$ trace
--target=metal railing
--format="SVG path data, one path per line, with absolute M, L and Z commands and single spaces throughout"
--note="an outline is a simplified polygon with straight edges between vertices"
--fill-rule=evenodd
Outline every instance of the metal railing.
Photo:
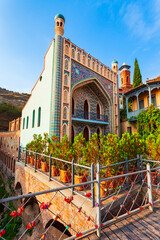
M 76 188 L 72 187 L 72 194 L 75 193 L 85 198 L 85 191 L 87 191 L 91 189 L 90 185 L 86 184 L 84 184 L 88 181 L 94 181 L 94 165 L 92 162 L 91 166 L 87 166 L 79 164 L 74 162 L 73 158 L 71 162 L 69 161 L 53 157 L 51 153 L 49 156 L 47 155 L 36 152 L 30 151 L 25 148 L 19 147 L 18 161 L 22 162 L 24 165 L 34 169 L 34 171 L 39 173 L 48 178 L 49 181 L 53 180 L 55 182 L 63 186 L 68 185 L 66 186 L 77 184 L 77 181 L 84 182 L 84 183 L 83 187 Z M 92 201 L 92 206 L 94 206 L 95 202 L 95 195 L 92 187 L 92 194 L 93 198 L 87 200 Z M 80 176 L 76 174 L 80 171 Z M 44 158 L 41 161 L 40 158 Z M 42 165 L 44 165 L 43 167 L 42 169 Z M 65 176 L 63 174 L 64 172 Z
M 90 191 L 88 191 L 85 199 L 81 206 L 78 206 L 72 202 L 72 198 L 74 198 L 74 189 L 78 187 L 82 187 L 84 183 L 70 185 L 44 191 L 32 193 L 3 199 L 0 200 L 0 203 L 4 205 L 4 207 L 8 208 L 8 204 L 5 203 L 11 201 L 22 199 L 27 199 L 23 206 L 25 207 L 26 202 L 32 197 L 37 197 L 46 194 L 56 193 L 51 198 L 50 202 L 54 207 L 54 197 L 58 194 L 62 194 L 64 198 L 65 203 L 61 210 L 59 211 L 58 216 L 63 213 L 64 209 L 68 206 L 65 199 L 70 199 L 74 207 L 78 209 L 75 213 L 73 217 L 66 222 L 62 217 L 61 221 L 65 224 L 66 228 L 62 234 L 63 235 L 67 229 L 72 228 L 72 233 L 75 232 L 75 234 L 67 239 L 74 239 L 83 235 L 93 231 L 97 231 L 97 236 L 100 237 L 101 235 L 101 230 L 103 227 L 116 222 L 116 221 L 131 215 L 148 207 L 153 211 L 154 205 L 160 201 L 160 163 L 156 161 L 152 160 L 147 160 L 140 158 L 144 169 L 134 172 L 129 172 L 125 174 L 118 175 L 109 177 L 101 177 L 101 170 L 106 168 L 109 166 L 100 167 L 99 162 L 96 167 L 96 180 L 88 181 L 84 184 L 91 185 Z M 96 198 L 94 207 L 92 206 L 90 214 L 96 210 L 96 214 L 94 220 L 92 217 L 93 227 L 88 227 L 86 226 L 92 218 L 88 215 L 83 227 L 87 228 L 83 231 L 74 229 L 74 222 L 73 222 L 76 217 L 78 218 L 78 212 L 83 211 L 83 204 L 89 199 L 93 198 L 92 192 L 95 191 Z M 109 195 L 107 199 L 102 196 L 103 195 L 102 190 L 105 190 L 102 186 L 103 183 L 113 185 L 113 181 L 118 181 L 118 187 L 112 189 L 112 194 Z M 63 191 L 67 189 L 72 189 L 72 197 L 65 196 Z M 35 228 L 38 222 L 36 222 L 38 218 L 43 210 L 43 207 L 35 218 L 36 219 L 30 219 L 35 222 Z M 57 216 L 57 213 L 53 211 L 52 207 L 48 206 L 46 211 L 50 211 L 52 215 Z M 50 239 L 47 234 L 49 228 L 48 226 L 45 230 L 44 234 L 46 238 Z M 136 161 L 137 159 L 125 161 L 121 164 L 126 164 L 126 162 Z M 41 207 L 44 203 L 39 199 L 38 200 Z M 26 233 L 27 229 L 22 233 L 19 239 Z M 113 164 L 112 167 L 115 166 L 116 164 Z M 62 235 L 61 237 L 56 239 L 61 239 Z M 149 161 L 151 165 L 147 162 Z M 116 165 L 120 165 L 119 163 Z M 52 222 L 49 226 L 51 226 Z
M 127 117 L 128 119 L 132 117 L 137 117 L 140 112 L 148 109 L 148 107 L 144 108 L 142 108 L 138 110 L 130 112 L 128 112 Z M 154 106 L 154 107 L 159 109 L 160 107 L 160 106 Z
M 84 119 L 89 120 L 104 122 L 108 122 L 108 116 L 106 115 L 98 114 L 94 112 L 89 112 L 75 109 L 74 110 L 72 113 L 72 118 Z

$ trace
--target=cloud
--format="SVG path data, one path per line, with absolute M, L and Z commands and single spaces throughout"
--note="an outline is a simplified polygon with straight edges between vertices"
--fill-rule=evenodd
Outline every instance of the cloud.
M 160 1 L 158 0 L 149 0 L 146 5 L 146 1 L 135 1 L 128 4 L 123 4 L 119 12 L 119 13 L 122 17 L 122 19 L 126 25 L 133 35 L 136 35 L 146 40 L 148 40 L 160 34 Z

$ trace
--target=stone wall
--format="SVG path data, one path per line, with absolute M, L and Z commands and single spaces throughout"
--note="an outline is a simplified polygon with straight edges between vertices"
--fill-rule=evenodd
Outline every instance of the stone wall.
M 13 173 L 15 170 L 15 163 L 18 157 L 18 153 L 20 138 L 20 131 L 16 131 L 18 132 L 0 132 L 0 159 Z

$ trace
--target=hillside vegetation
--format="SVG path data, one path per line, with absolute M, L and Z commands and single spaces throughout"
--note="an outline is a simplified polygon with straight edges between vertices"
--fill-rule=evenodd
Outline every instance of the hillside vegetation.
M 30 95 L 26 93 L 21 93 L 5 90 L 7 89 L 0 88 L 0 131 L 7 131 L 9 127 L 9 122 L 21 116 L 21 112 L 23 107 L 27 101 Z

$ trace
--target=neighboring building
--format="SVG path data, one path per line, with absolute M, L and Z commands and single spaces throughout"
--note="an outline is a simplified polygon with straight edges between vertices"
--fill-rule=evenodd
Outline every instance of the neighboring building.
M 20 128 L 21 118 L 19 118 L 14 120 L 11 122 L 9 122 L 9 132 L 0 132 L 0 161 L 2 161 L 11 172 L 14 173 L 15 171 L 15 164 L 18 158 L 18 152 L 20 141 Z
M 72 143 L 75 136 L 82 132 L 87 141 L 95 132 L 107 135 L 109 133 L 119 134 L 119 106 L 118 101 L 119 97 L 118 84 L 118 63 L 115 59 L 112 64 L 112 70 L 74 44 L 70 40 L 63 37 L 65 18 L 59 13 L 55 18 L 55 39 L 53 39 L 45 56 L 44 61 L 44 68 L 38 80 L 32 90 L 31 95 L 22 112 L 21 137 L 20 141 L 22 146 L 24 146 L 33 139 L 33 134 L 43 134 L 45 131 L 51 135 L 56 134 L 61 140 L 66 133 Z
M 147 109 L 153 103 L 156 108 L 160 108 L 160 76 L 154 79 L 150 80 L 149 80 L 142 84 L 137 87 L 133 88 L 132 89 L 129 85 L 129 89 L 125 88 L 124 87 L 123 92 L 120 88 L 120 94 L 122 94 L 126 99 L 127 119 L 128 121 L 130 118 L 130 122 L 126 121 L 121 123 L 121 134 L 125 132 L 129 132 L 131 134 L 137 132 L 137 120 L 136 118 L 141 111 Z M 128 104 L 129 101 L 133 102 L 132 103 L 132 111 L 129 111 Z
M 19 118 L 12 120 L 14 121 L 9 122 L 9 132 L 17 131 L 21 129 L 21 117 Z

